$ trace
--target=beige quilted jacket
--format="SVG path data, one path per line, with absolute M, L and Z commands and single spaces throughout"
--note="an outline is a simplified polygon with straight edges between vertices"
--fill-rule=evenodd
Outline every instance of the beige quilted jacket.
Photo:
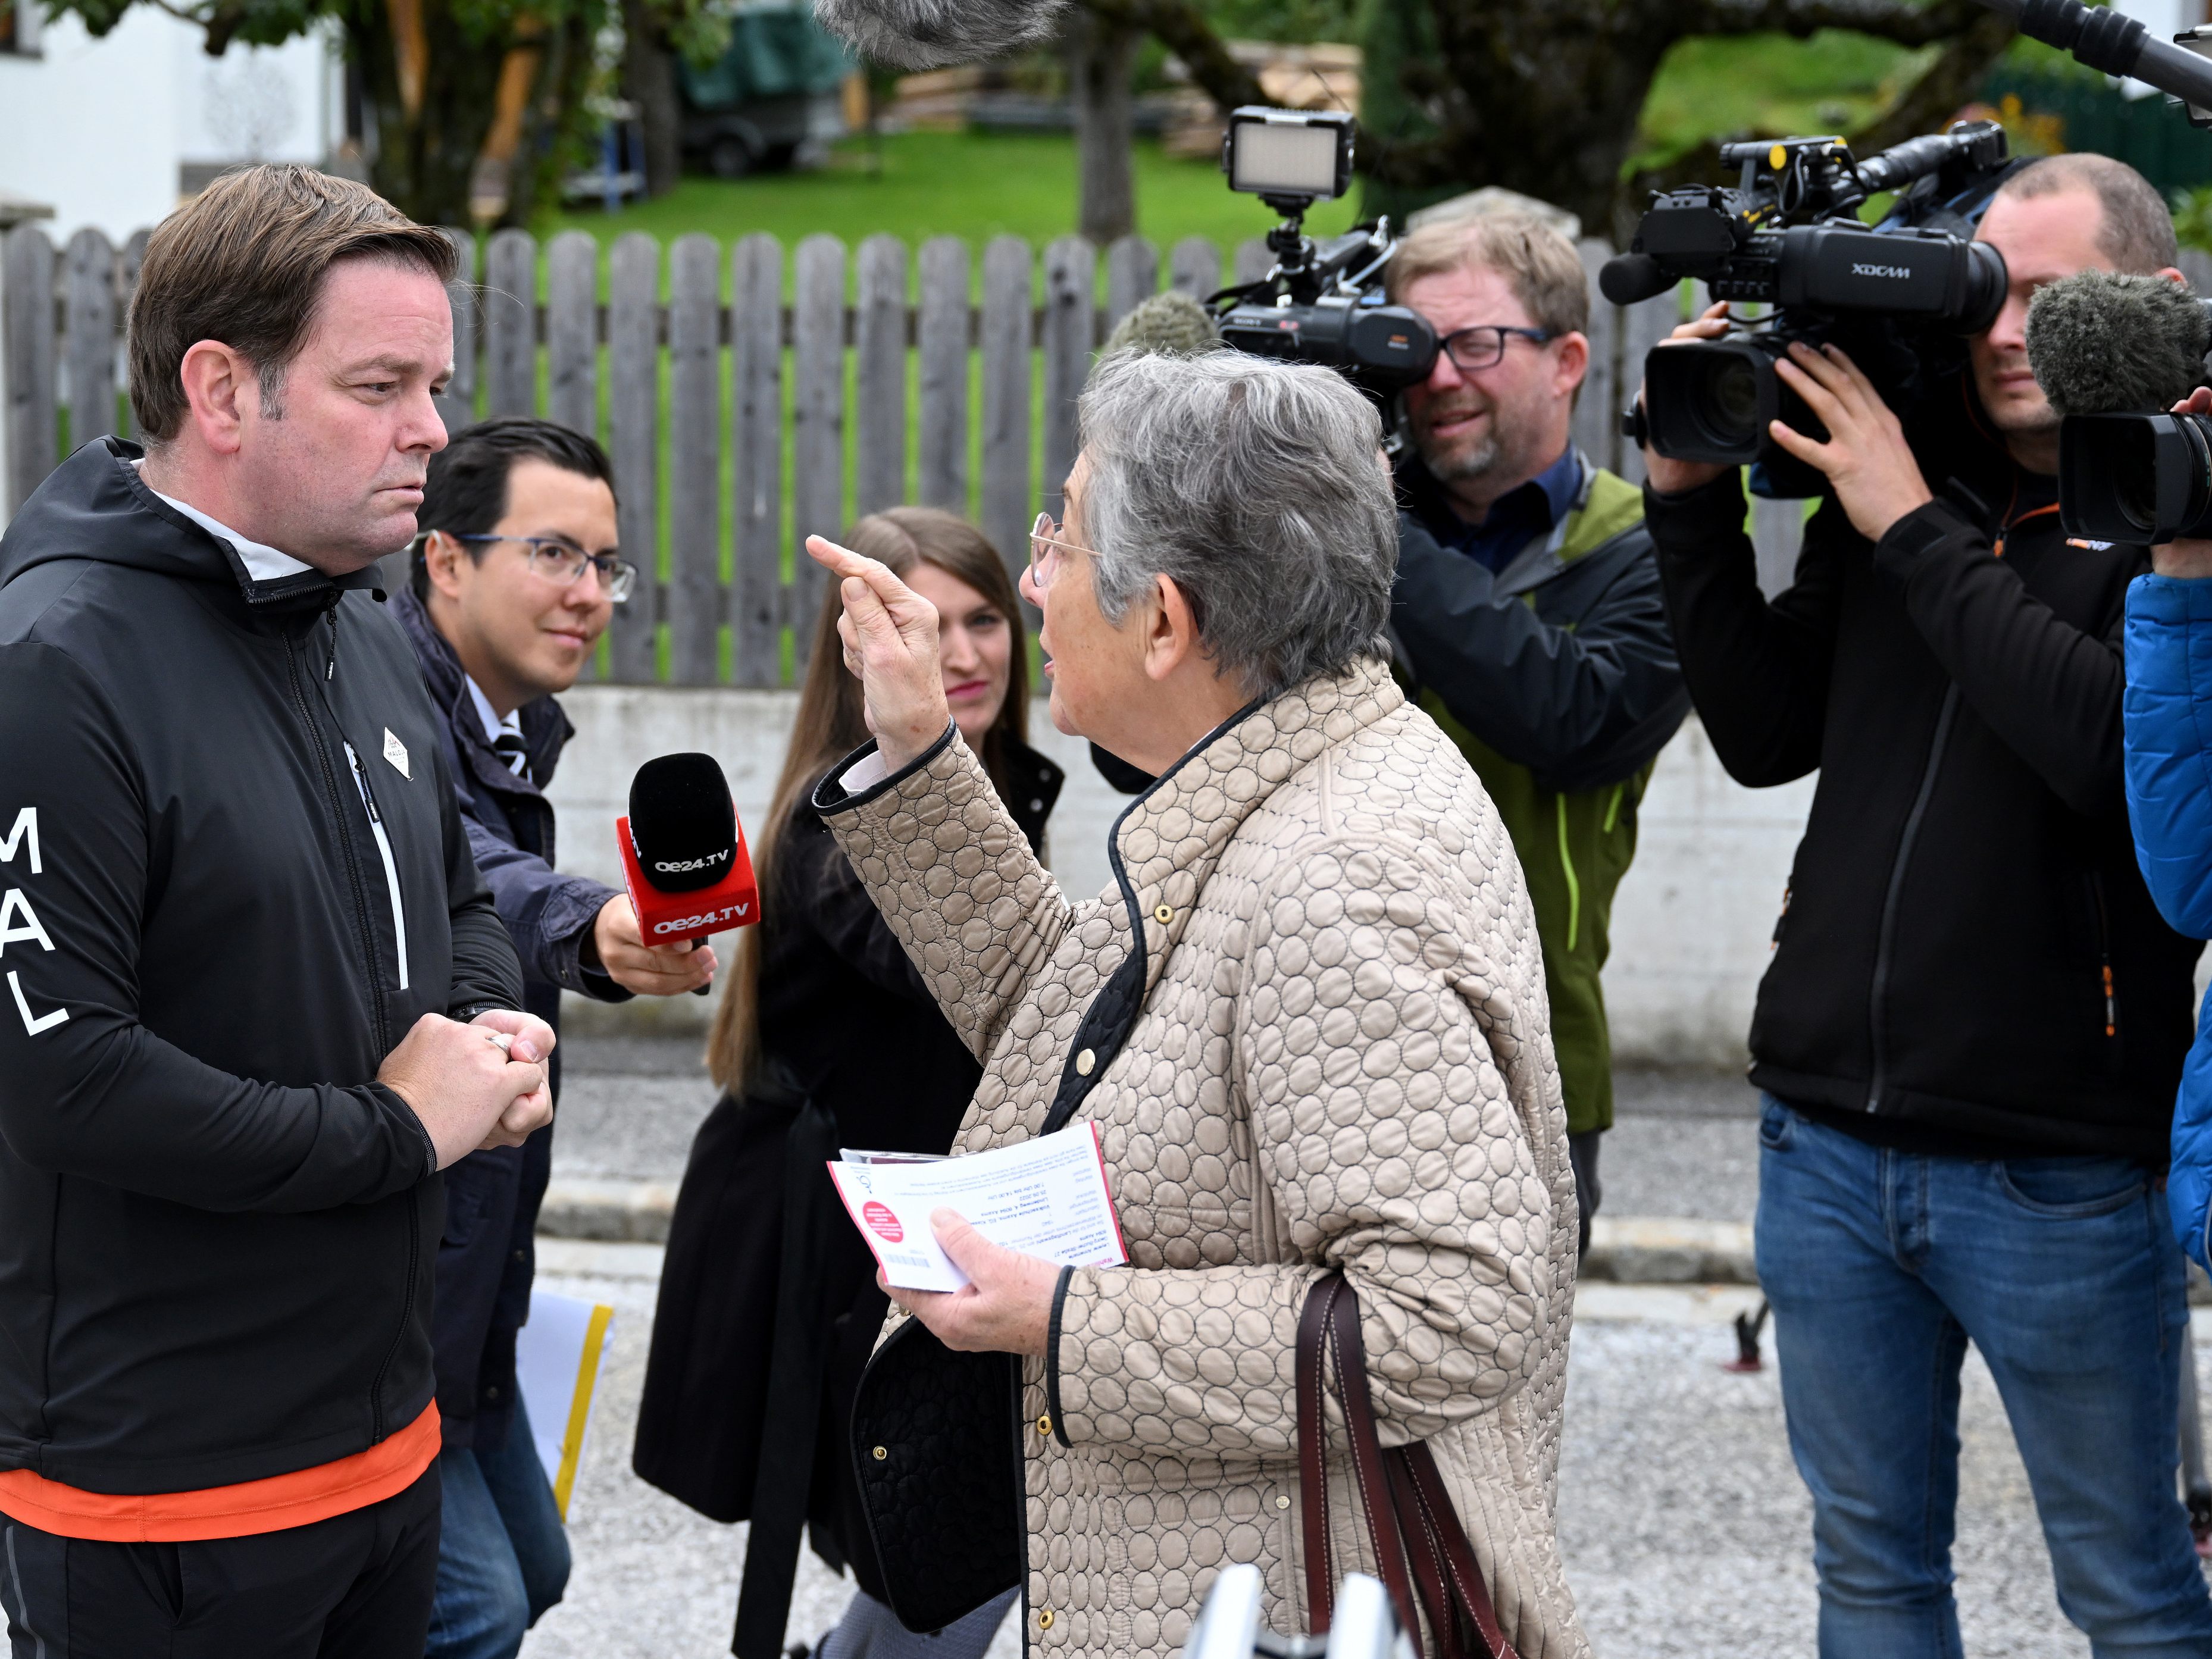
M 976 760 L 956 738 L 905 774 L 824 816 L 984 1073 L 956 1148 L 970 1152 L 1034 1135 L 1065 1092 L 1098 1125 L 1130 1266 L 1064 1273 L 1047 1357 L 1024 1364 L 1029 1643 L 1047 1655 L 1125 1659 L 1174 1654 L 1220 1565 L 1254 1561 L 1265 1571 L 1274 1629 L 1305 1629 L 1293 1386 L 1295 1329 L 1310 1283 L 1340 1268 L 1360 1293 L 1371 1380 L 1385 1443 L 1428 1439 L 1489 1574 L 1504 1626 L 1527 1659 L 1587 1654 L 1554 1540 L 1555 1472 L 1574 1279 L 1575 1201 L 1536 933 L 1521 872 L 1492 802 L 1456 749 L 1374 662 L 1296 690 L 1218 730 L 1126 811 L 1112 836 L 1119 890 L 1072 905 L 1030 852 Z M 1339 1561 L 1372 1561 L 1340 1457 L 1329 1480 Z

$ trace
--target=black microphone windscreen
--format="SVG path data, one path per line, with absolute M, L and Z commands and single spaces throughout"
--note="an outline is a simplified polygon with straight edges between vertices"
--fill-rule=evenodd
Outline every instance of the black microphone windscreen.
M 730 873 L 737 836 L 736 815 L 722 768 L 711 756 L 696 752 L 666 755 L 647 762 L 636 773 L 630 790 L 629 818 L 634 849 L 645 879 L 654 888 L 667 892 L 690 891 L 711 886 Z
M 995 58 L 1042 42 L 1055 31 L 1064 9 L 1064 0 L 814 0 L 816 18 L 869 58 L 890 66 L 919 70 Z
M 1127 348 L 1147 353 L 1188 356 L 1216 349 L 1223 343 L 1212 317 L 1200 303 L 1186 294 L 1171 289 L 1148 297 L 1136 306 L 1117 324 L 1103 350 L 1108 352 Z
M 2030 367 L 2054 410 L 2059 416 L 2166 410 L 2199 384 L 2212 325 L 2205 307 L 2187 287 L 2160 276 L 2091 270 L 2046 284 L 2031 300 L 2025 332 Z
M 1649 299 L 1675 287 L 1675 283 L 1651 256 L 1632 252 L 1608 259 L 1600 270 L 1599 284 L 1602 295 L 1612 304 L 1626 306 Z

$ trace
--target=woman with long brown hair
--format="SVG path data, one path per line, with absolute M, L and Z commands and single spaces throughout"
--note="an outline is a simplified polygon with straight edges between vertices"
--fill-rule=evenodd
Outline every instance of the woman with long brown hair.
M 822 1648 L 823 1659 L 895 1659 L 907 1638 L 884 1605 L 845 1436 L 854 1393 L 887 1308 L 869 1255 L 836 1201 L 824 1165 L 842 1147 L 946 1153 L 981 1074 L 808 801 L 821 776 L 867 738 L 860 683 L 843 667 L 835 587 L 825 593 L 786 761 L 755 851 L 763 920 L 742 939 L 709 1043 L 708 1066 L 723 1095 L 696 1135 L 672 1224 L 633 1462 L 638 1474 L 714 1519 L 751 1521 L 735 1648 L 741 1659 L 779 1659 L 802 1527 L 832 1568 L 852 1566 L 861 1593 Z M 889 566 L 939 610 L 945 695 L 956 721 L 1040 854 L 1045 822 L 1063 781 L 1060 769 L 1026 745 L 1027 651 L 1018 601 L 1001 557 L 972 524 L 938 509 L 899 507 L 859 520 L 848 544 Z M 929 1643 L 931 1659 L 978 1659 L 1004 1607 L 983 1610 Z

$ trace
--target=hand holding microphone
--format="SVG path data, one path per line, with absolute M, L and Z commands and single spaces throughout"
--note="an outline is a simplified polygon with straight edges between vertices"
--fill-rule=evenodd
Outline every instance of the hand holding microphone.
M 636 994 L 662 996 L 704 992 L 718 965 L 714 951 L 702 942 L 666 946 L 649 945 L 643 939 L 635 904 L 627 895 L 619 895 L 609 900 L 594 921 L 592 940 L 600 969 L 617 984 Z

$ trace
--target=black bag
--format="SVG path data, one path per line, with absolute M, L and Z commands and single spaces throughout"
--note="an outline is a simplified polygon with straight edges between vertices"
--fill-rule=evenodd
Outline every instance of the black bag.
M 1026 1504 L 1018 1413 L 1021 1359 L 1010 1354 L 961 1352 L 949 1349 L 918 1320 L 908 1318 L 879 1347 L 860 1386 L 853 1416 L 853 1449 L 857 1475 L 889 1606 L 908 1631 L 933 1634 L 1019 1583 L 1026 1571 Z

